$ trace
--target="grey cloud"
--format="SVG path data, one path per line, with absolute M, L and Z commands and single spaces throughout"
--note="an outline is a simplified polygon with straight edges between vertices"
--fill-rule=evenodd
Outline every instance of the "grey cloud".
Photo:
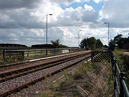
M 39 21 L 39 17 L 33 16 L 29 13 L 36 11 L 32 9 L 26 9 L 18 10 L 14 9 L 16 10 L 11 11 L 13 10 L 1 11 L 0 13 L 1 17 L 0 18 L 1 22 L 0 23 L 0 28 L 36 28 L 40 29 L 41 28 L 45 28 L 45 22 L 43 22 Z M 64 13 L 59 15 L 56 22 L 53 22 L 49 24 L 50 28 L 52 26 L 69 26 L 78 25 L 80 22 L 80 24 L 85 23 L 91 22 L 92 23 L 96 23 L 96 22 L 98 18 L 98 13 L 94 11 L 88 11 L 84 9 L 72 9 L 74 10 L 68 9 L 70 10 L 64 10 Z M 6 17 L 5 18 L 5 19 L 2 18 Z M 45 16 L 44 17 L 45 19 Z
M 103 19 L 107 19 L 107 21 L 109 21 L 111 23 L 112 27 L 119 28 L 129 27 L 129 20 L 128 22 L 129 18 L 129 10 L 128 12 L 129 6 L 129 0 L 123 0 L 125 1 L 121 0 L 109 0 L 105 2 L 103 8 L 102 9 L 102 13 Z M 108 16 L 108 18 L 105 17 Z
M 93 22 L 93 23 L 97 22 L 97 21 L 99 17 L 97 16 L 99 16 L 97 12 L 93 11 L 86 11 L 82 12 L 84 13 L 82 17 L 82 20 L 85 22 Z
M 8 9 L 21 8 L 33 8 L 33 7 L 37 6 L 37 3 L 38 5 L 41 0 L 0 0 L 0 9 Z
M 57 20 L 58 24 L 59 24 L 63 26 L 75 26 L 81 24 L 81 25 L 84 24 L 90 24 L 88 25 L 92 24 L 96 24 L 99 22 L 97 21 L 99 18 L 99 14 L 93 10 L 89 11 L 82 8 L 80 9 L 81 8 L 70 11 L 72 9 L 67 10 L 62 14 L 64 15 L 59 15 L 58 18 L 58 22 Z
M 63 4 L 61 3 L 65 4 L 69 4 L 73 2 L 76 2 L 78 0 L 50 0 L 50 2 L 53 2 L 59 4 Z
M 59 39 L 62 43 L 63 41 L 63 36 L 64 38 L 63 31 L 59 28 L 54 28 L 56 27 L 52 28 L 54 27 L 48 29 L 48 41 L 50 42 L 52 40 L 56 40 Z
M 33 44 L 42 43 L 40 44 L 45 43 L 45 36 L 39 35 L 38 35 L 33 31 L 32 30 L 32 29 L 0 29 L 0 43 L 16 43 L 25 44 L 29 46 Z M 63 41 L 63 31 L 58 28 L 49 28 L 48 31 L 48 38 L 49 42 L 52 40 L 60 39 L 62 43 Z M 33 29 L 35 30 L 38 32 L 39 29 Z M 42 29 L 41 29 L 39 30 L 44 30 Z
M 6 11 L 1 11 L 0 14 L 1 18 L 0 16 L 0 22 L 1 20 L 0 24 L 0 28 L 44 28 L 45 27 L 44 23 L 40 23 L 42 22 L 38 21 L 38 18 L 34 16 L 32 16 L 31 17 L 30 12 L 34 11 L 32 10 L 27 9 L 29 10 L 25 9 L 22 9 L 24 10 L 12 10 L 14 11 L 10 10 Z
M 45 33 L 45 22 L 42 22 L 40 21 L 38 16 L 33 16 L 32 17 L 31 12 L 35 12 L 36 9 L 28 9 L 32 7 L 30 6 L 26 4 L 26 5 L 20 7 L 14 6 L 16 7 L 12 7 L 14 9 L 9 9 L 9 7 L 7 7 L 7 4 L 5 8 L 2 9 L 7 9 L 7 10 L 0 10 L 0 42 L 3 43 L 3 42 L 10 43 L 18 43 L 30 45 L 37 43 L 45 43 L 45 37 L 36 35 L 37 34 L 30 30 L 33 29 L 34 29 L 38 31 L 38 29 L 42 29 Z M 98 15 L 97 13 L 93 11 L 89 12 L 82 8 L 83 9 L 69 9 L 65 10 L 57 17 L 57 21 L 55 22 L 49 23 L 48 34 L 49 43 L 52 40 L 60 39 L 62 43 L 70 44 L 73 43 L 73 45 L 76 45 L 74 39 L 72 42 L 68 42 L 72 40 L 70 38 L 69 41 L 64 40 L 64 31 L 57 26 L 62 26 L 60 27 L 66 26 L 71 27 L 79 24 L 88 23 L 96 23 L 97 19 L 98 19 Z M 28 2 L 31 1 L 34 3 L 38 1 L 36 0 L 29 0 Z M 18 0 L 14 0 L 14 1 L 18 2 Z M 19 9 L 19 8 L 23 8 L 24 9 Z M 31 5 L 34 7 L 32 3 Z M 3 8 L 0 7 L 0 8 L 1 9 Z M 75 31 L 74 31 L 73 32 L 77 32 Z M 27 2 L 27 0 L 25 1 Z M 11 7 L 11 5 L 9 6 Z M 69 31 L 71 32 L 73 31 Z
M 28 29 L 0 29 L 0 42 L 3 43 L 17 43 L 31 45 L 32 43 L 44 41 L 43 38 L 37 36 L 32 32 Z

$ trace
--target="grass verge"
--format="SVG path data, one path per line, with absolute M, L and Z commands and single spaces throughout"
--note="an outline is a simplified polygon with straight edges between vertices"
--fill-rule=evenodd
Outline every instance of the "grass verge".
M 129 78 L 129 52 L 125 52 L 120 50 L 115 49 L 114 54 L 117 60 L 119 66 L 121 70 L 121 71 L 125 73 L 126 77 L 125 79 L 128 87 L 129 89 L 129 80 L 128 82 Z
M 42 97 L 112 97 L 113 91 L 113 83 L 111 69 L 111 65 L 107 63 L 109 62 L 101 61 L 103 62 L 93 63 L 85 63 L 79 66 L 79 68 L 75 71 L 71 73 L 66 73 L 68 72 L 64 71 L 64 80 L 62 81 L 58 80 L 57 83 L 51 83 L 49 88 L 45 91 L 43 92 Z

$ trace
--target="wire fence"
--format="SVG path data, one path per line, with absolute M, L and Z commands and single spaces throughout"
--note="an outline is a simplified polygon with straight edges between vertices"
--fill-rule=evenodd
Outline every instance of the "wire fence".
M 16 62 L 27 60 L 32 59 L 39 58 L 43 57 L 56 55 L 68 53 L 79 51 L 84 49 L 72 48 L 53 48 L 51 49 L 31 49 L 17 50 L 4 50 L 6 49 L 0 50 L 0 64 L 4 64 Z
M 129 97 L 129 91 L 127 85 L 127 83 L 125 81 L 126 77 L 125 73 L 121 71 L 117 63 L 117 61 L 114 56 L 112 52 L 111 51 L 109 52 L 111 56 L 112 69 L 113 73 L 114 85 L 114 97 Z
M 112 51 L 108 50 L 101 50 L 103 51 L 99 50 L 101 51 L 96 50 L 98 51 L 92 51 L 91 54 L 91 62 L 101 62 L 103 58 L 104 59 L 109 61 L 107 62 L 111 62 L 112 66 L 112 70 L 114 85 L 114 92 L 113 97 L 129 97 L 129 91 L 127 85 L 128 85 L 126 80 L 127 80 L 126 74 L 122 71 L 120 69 L 116 59 L 115 58 Z M 98 57 L 94 57 L 97 56 L 98 55 Z

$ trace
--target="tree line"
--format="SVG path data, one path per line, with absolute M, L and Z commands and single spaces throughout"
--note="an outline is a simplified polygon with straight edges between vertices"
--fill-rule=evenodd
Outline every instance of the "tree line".
M 129 35 L 127 38 L 123 37 L 122 38 L 122 34 L 118 34 L 118 35 L 114 37 L 115 38 L 111 40 L 109 44 L 111 50 L 114 50 L 115 48 L 116 47 L 120 49 L 129 49 Z
M 60 43 L 59 39 L 54 41 L 52 39 L 51 44 L 40 44 L 32 45 L 31 48 L 67 48 L 67 46 Z
M 5 43 L 1 43 L 0 46 L 0 50 L 3 49 L 26 49 L 28 47 L 26 45 L 18 44 Z
M 88 50 L 89 49 L 93 50 L 97 49 L 101 49 L 103 46 L 103 44 L 100 39 L 96 39 L 95 37 L 91 37 L 89 38 L 85 38 L 81 41 L 80 46 L 80 48 L 83 48 Z
M 52 40 L 50 44 L 37 44 L 30 46 L 32 47 L 27 47 L 26 45 L 14 44 L 4 44 L 3 46 L 3 44 L 0 46 L 8 47 L 6 48 L 11 47 L 18 47 L 16 48 L 23 46 L 21 47 L 28 48 L 36 49 L 47 48 L 65 48 L 69 47 L 60 43 L 59 39 L 54 41 Z M 86 38 L 82 40 L 79 46 L 81 47 L 79 48 L 88 49 L 92 49 L 90 50 L 99 49 L 103 47 L 103 44 L 100 39 L 96 39 L 95 37 L 89 37 L 91 38 Z
M 36 49 L 49 48 L 67 48 L 67 46 L 60 43 L 59 39 L 54 41 L 52 40 L 50 44 L 37 44 L 30 46 L 32 47 L 25 46 L 27 45 L 17 44 L 5 43 L 1 43 L 0 45 L 0 49 L 29 49 L 27 48 L 31 49 L 29 48 Z

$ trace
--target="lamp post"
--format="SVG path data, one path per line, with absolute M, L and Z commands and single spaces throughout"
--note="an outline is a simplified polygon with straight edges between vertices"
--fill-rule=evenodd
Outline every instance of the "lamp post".
M 53 14 L 47 14 L 46 17 L 46 47 L 48 43 L 48 16 Z M 48 55 L 47 48 L 46 49 L 46 57 Z
M 80 32 L 83 30 L 79 30 L 78 33 L 78 48 L 79 48 L 80 36 Z
M 108 22 L 103 23 L 108 25 L 108 47 L 109 45 L 109 31 L 110 23 Z

